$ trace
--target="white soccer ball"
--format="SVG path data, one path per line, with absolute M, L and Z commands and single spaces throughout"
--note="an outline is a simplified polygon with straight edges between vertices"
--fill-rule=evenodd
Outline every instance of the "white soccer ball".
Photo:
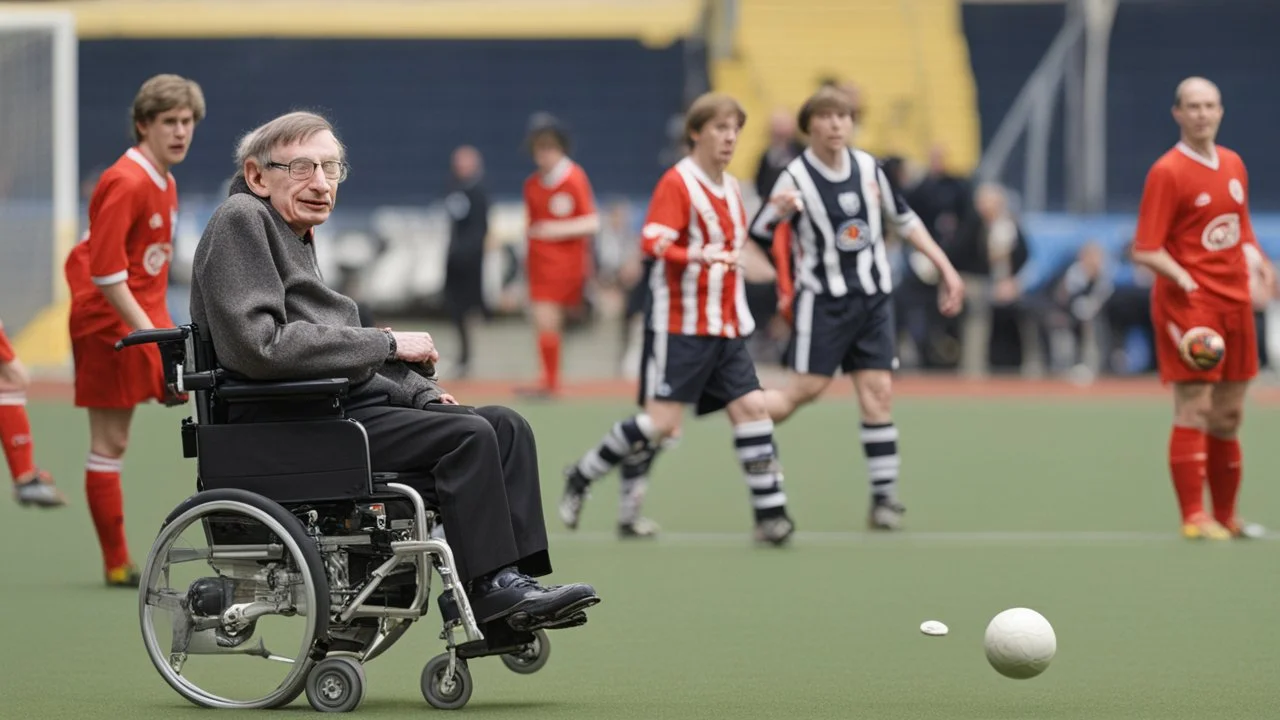
M 1046 618 L 1036 611 L 1025 608 L 1012 608 L 999 613 L 990 622 L 985 633 L 984 642 L 986 657 L 993 668 L 1002 675 L 1015 679 L 1028 679 L 1040 675 L 1048 666 L 1056 654 L 1057 645 L 1055 631 Z

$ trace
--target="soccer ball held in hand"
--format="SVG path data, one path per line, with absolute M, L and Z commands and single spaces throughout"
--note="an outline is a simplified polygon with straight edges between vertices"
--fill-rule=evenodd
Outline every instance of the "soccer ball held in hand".
M 1179 349 L 1182 359 L 1192 368 L 1198 370 L 1212 370 L 1220 364 L 1225 354 L 1225 344 L 1221 335 L 1211 328 L 1205 327 L 1194 327 L 1184 333 L 1179 343 Z

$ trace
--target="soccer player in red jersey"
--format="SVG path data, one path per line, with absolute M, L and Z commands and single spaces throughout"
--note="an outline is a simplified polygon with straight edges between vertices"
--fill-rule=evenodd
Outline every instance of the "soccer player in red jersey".
M 1261 528 L 1244 523 L 1236 513 L 1236 500 L 1242 476 L 1241 448 L 1237 438 L 1248 382 L 1258 374 L 1258 353 L 1245 248 L 1258 249 L 1248 210 L 1248 175 L 1240 156 L 1215 142 L 1224 111 L 1218 87 L 1206 79 L 1191 77 L 1178 84 L 1172 114 L 1181 129 L 1180 141 L 1155 162 L 1147 176 L 1139 213 L 1133 254 L 1135 262 L 1151 268 L 1158 276 L 1152 290 L 1152 319 L 1161 381 L 1174 386 L 1174 418 L 1168 449 L 1169 466 L 1182 517 L 1182 534 L 1188 538 L 1225 539 L 1257 535 Z M 1212 370 L 1197 370 L 1181 357 L 1179 344 L 1185 332 L 1194 327 L 1209 327 L 1221 335 L 1227 348 L 1222 361 Z M 1268 292 L 1274 292 L 1274 266 L 1263 257 L 1261 272 Z M 1207 481 L 1212 502 L 1212 516 L 1204 508 L 1204 486 Z
M 532 120 L 527 143 L 537 169 L 524 183 L 524 195 L 528 226 L 527 274 L 529 282 L 532 311 L 543 372 L 540 386 L 524 392 L 551 396 L 559 390 L 561 337 L 566 311 L 582 305 L 586 281 L 590 273 L 592 237 L 600 231 L 600 223 L 590 183 L 584 170 L 568 156 L 569 140 L 564 128 L 551 116 L 540 114 Z
M 692 406 L 700 416 L 725 409 L 733 426 L 734 445 L 751 501 L 757 542 L 785 545 L 795 527 L 786 510 L 782 471 L 774 441 L 774 428 L 745 338 L 754 330 L 754 321 L 747 307 L 742 269 L 743 253 L 764 253 L 747 239 L 747 221 L 737 179 L 726 173 L 747 114 L 733 97 L 710 92 L 695 100 L 685 115 L 685 135 L 692 152 L 664 174 L 655 188 L 642 234 L 643 251 L 652 261 L 648 279 L 652 296 L 648 312 L 639 397 L 643 411 L 615 424 L 601 441 L 569 469 L 559 510 L 565 525 L 576 529 L 589 486 L 626 458 L 678 436 L 686 407 Z
M 69 324 L 75 369 L 75 405 L 89 409 L 90 449 L 86 465 L 85 487 L 87 500 L 100 543 L 108 586 L 137 587 L 138 573 L 131 560 L 125 536 L 120 475 L 135 406 L 153 399 L 169 404 L 182 400 L 167 394 L 158 350 L 151 344 L 115 351 L 114 343 L 134 330 L 173 327 L 166 300 L 173 231 L 178 208 L 176 182 L 169 170 L 187 156 L 196 126 L 206 113 L 202 89 L 194 82 L 170 73 L 149 78 L 136 95 L 131 111 L 136 144 L 103 173 L 90 199 L 88 232 L 66 260 L 65 273 L 72 294 Z
M 30 381 L 26 370 L 14 351 L 0 322 L 0 442 L 13 480 L 15 501 L 24 506 L 55 507 L 65 505 L 65 497 L 54 485 L 50 475 L 34 464 L 34 449 L 29 420 L 26 410 L 26 391 Z

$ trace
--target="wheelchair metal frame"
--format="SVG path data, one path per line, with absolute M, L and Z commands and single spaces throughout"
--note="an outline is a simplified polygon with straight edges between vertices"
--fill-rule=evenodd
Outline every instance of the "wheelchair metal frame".
M 282 501 L 250 489 L 238 489 L 297 518 L 316 547 L 323 564 L 319 571 L 327 586 L 310 590 L 330 597 L 326 631 L 318 631 L 313 609 L 308 606 L 308 647 L 298 656 L 305 667 L 291 672 L 272 694 L 254 701 L 233 701 L 205 692 L 180 676 L 187 651 L 162 653 L 150 620 L 155 607 L 176 611 L 191 619 L 186 593 L 150 591 L 152 581 L 163 571 L 155 564 L 169 532 L 176 538 L 204 509 L 236 505 L 235 501 L 199 500 L 210 492 L 201 477 L 199 491 L 167 519 L 152 547 L 140 588 L 139 609 L 144 639 L 156 668 L 173 688 L 197 705 L 225 708 L 276 707 L 293 701 L 305 685 L 308 698 L 317 710 L 336 710 L 313 697 L 309 676 L 334 657 L 353 660 L 355 680 L 349 668 L 332 668 L 358 688 L 358 697 L 341 708 L 354 709 L 364 695 L 362 666 L 388 650 L 413 622 L 427 615 L 433 569 L 441 576 L 443 591 L 454 599 L 458 618 L 446 618 L 440 636 L 448 651 L 429 662 L 424 670 L 421 689 L 431 705 L 454 710 L 467 702 L 471 693 L 467 658 L 498 654 L 513 672 L 534 672 L 544 664 L 549 648 L 544 631 L 537 631 L 532 643 L 492 638 L 505 647 L 491 647 L 475 618 L 465 590 L 458 581 L 454 554 L 444 538 L 436 537 L 437 518 L 420 493 L 392 473 L 373 473 L 364 426 L 336 411 L 332 418 L 351 423 L 360 430 L 364 445 L 365 493 L 342 499 L 356 503 L 378 503 L 395 494 L 412 505 L 412 534 L 380 546 L 375 561 L 390 551 L 391 555 L 355 583 L 344 577 L 350 565 L 341 567 L 345 587 L 332 587 L 332 559 L 346 548 L 373 543 L 373 535 L 360 529 L 341 535 L 320 533 L 318 510 L 298 511 L 310 501 Z M 345 378 L 288 382 L 249 382 L 232 379 L 219 367 L 210 342 L 195 324 L 166 329 L 136 331 L 117 343 L 116 348 L 156 343 L 162 357 L 166 387 L 177 397 L 194 392 L 196 417 L 182 420 L 184 457 L 199 457 L 200 427 L 220 424 L 219 396 L 236 397 L 238 402 L 319 400 L 338 410 L 348 387 Z M 214 545 L 207 520 L 203 520 L 211 547 L 204 553 L 189 552 L 178 560 L 305 560 L 305 555 L 286 531 L 283 545 Z M 390 575 L 407 564 L 417 568 L 414 596 L 407 608 L 366 604 Z M 334 629 L 368 633 L 350 625 L 359 618 L 378 618 L 377 630 L 359 651 L 329 649 Z M 203 619 L 204 624 L 250 623 L 282 606 L 256 600 L 227 607 L 217 620 Z M 204 643 L 202 654 L 248 654 L 292 663 L 296 661 L 270 654 L 262 644 L 215 647 L 186 631 L 193 647 Z M 270 514 L 240 502 L 246 516 Z M 313 583 L 306 567 L 300 568 L 308 588 Z M 172 559 L 166 551 L 164 575 Z M 435 682 L 435 700 L 427 685 Z

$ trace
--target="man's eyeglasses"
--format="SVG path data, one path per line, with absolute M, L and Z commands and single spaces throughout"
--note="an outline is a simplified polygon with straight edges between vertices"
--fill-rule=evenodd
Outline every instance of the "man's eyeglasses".
M 345 163 L 338 161 L 327 161 L 318 163 L 308 159 L 296 159 L 287 164 L 275 162 L 267 162 L 268 167 L 288 170 L 290 177 L 295 180 L 306 180 L 312 177 L 316 167 L 321 167 L 324 174 L 327 179 L 338 182 L 344 181 L 348 174 L 348 167 Z

